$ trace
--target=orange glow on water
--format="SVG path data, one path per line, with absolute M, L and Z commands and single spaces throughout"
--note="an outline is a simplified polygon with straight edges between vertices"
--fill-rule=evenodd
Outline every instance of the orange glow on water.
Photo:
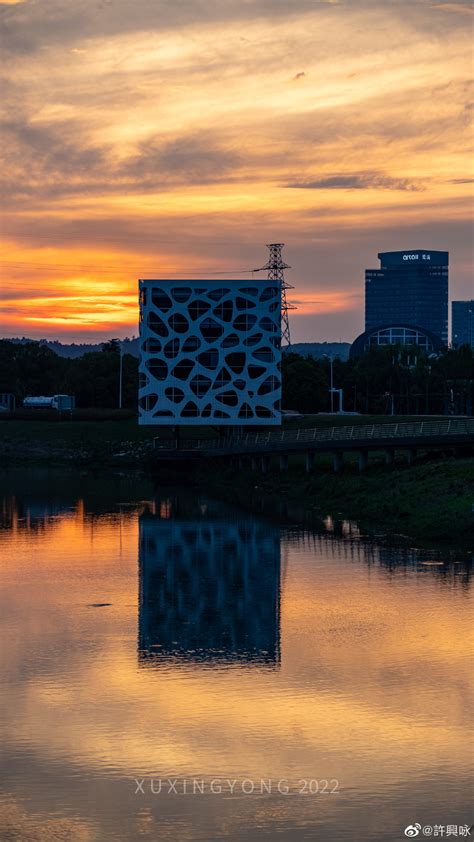
M 461 678 L 472 648 L 471 636 L 459 637 L 460 599 L 443 597 L 442 621 L 437 611 L 437 590 L 427 586 L 426 579 L 393 578 L 380 568 L 366 569 L 364 558 L 357 565 L 333 558 L 328 569 L 323 547 L 315 556 L 319 564 L 308 564 L 315 551 L 290 543 L 284 550 L 287 557 L 281 595 L 281 664 L 276 674 L 253 667 L 209 673 L 197 663 L 156 665 L 137 671 L 136 645 L 138 520 L 135 511 L 99 516 L 89 515 L 80 499 L 68 512 L 38 516 L 33 509 L 19 513 L 14 505 L 10 512 L 10 530 L 2 532 L 3 582 L 9 588 L 19 578 L 25 581 L 20 601 L 36 618 L 28 634 L 65 634 L 69 621 L 67 605 L 71 603 L 82 634 L 100 639 L 100 648 L 92 658 L 71 651 L 64 672 L 34 676 L 12 715 L 17 740 L 27 735 L 50 758 L 66 753 L 94 768 L 112 764 L 128 774 L 148 766 L 152 754 L 163 768 L 181 770 L 214 768 L 223 745 L 236 771 L 251 777 L 271 777 L 277 770 L 296 775 L 310 774 L 315 752 L 327 753 L 324 774 L 339 777 L 336 757 L 343 752 L 345 786 L 368 784 L 376 769 L 377 786 L 401 773 L 408 753 L 421 755 L 430 767 L 466 757 L 467 747 L 462 726 L 469 712 L 469 687 Z M 287 741 L 297 731 L 300 746 L 296 766 Z M 171 512 L 169 499 L 159 501 L 160 521 L 167 521 Z M 356 746 L 371 758 L 361 775 Z M 351 588 L 341 590 L 341 565 L 351 577 Z M 130 711 L 134 706 L 147 731 L 142 733 Z M 266 751 L 259 750 L 260 736 L 265 735 Z M 97 692 L 107 705 L 97 707 Z M 444 687 L 440 695 L 434 680 Z

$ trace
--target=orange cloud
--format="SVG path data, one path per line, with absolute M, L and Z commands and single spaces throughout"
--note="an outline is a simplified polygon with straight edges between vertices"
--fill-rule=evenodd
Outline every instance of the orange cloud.
M 267 20 L 257 0 L 232 9 L 224 3 L 204 20 L 197 20 L 193 3 L 181 4 L 179 16 L 170 5 L 158 23 L 147 3 L 132 12 L 128 3 L 112 11 L 106 6 L 99 22 L 87 1 L 80 22 L 45 2 L 41 14 L 34 4 L 5 9 L 9 30 L 4 132 L 5 184 L 9 214 L 3 225 L 7 239 L 2 280 L 8 333 L 25 333 L 32 329 L 79 338 L 86 331 L 133 330 L 136 323 L 136 279 L 140 276 L 163 276 L 250 269 L 265 262 L 264 242 L 286 241 L 301 307 L 293 319 L 326 306 L 350 338 L 350 313 L 362 304 L 362 272 L 379 250 L 419 245 L 411 237 L 423 238 L 422 247 L 442 247 L 451 250 L 455 296 L 471 294 L 468 273 L 471 157 L 470 35 L 460 14 L 441 14 L 468 8 L 462 2 L 419 7 L 414 3 L 292 4 Z M 44 26 L 44 8 L 49 9 L 48 28 Z M 18 303 L 30 299 L 30 308 Z

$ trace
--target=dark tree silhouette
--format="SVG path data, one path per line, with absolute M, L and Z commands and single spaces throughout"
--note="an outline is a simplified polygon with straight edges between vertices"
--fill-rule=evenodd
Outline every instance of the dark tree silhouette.
M 375 348 L 358 359 L 344 362 L 335 358 L 333 365 L 334 387 L 344 389 L 344 410 L 376 414 L 471 414 L 473 409 L 474 363 L 474 350 L 467 345 L 457 349 L 448 349 L 438 357 L 431 357 L 416 348 L 390 347 Z M 28 395 L 74 394 L 79 408 L 117 408 L 119 395 L 120 347 L 119 339 L 104 343 L 102 350 L 88 353 L 76 358 L 61 357 L 40 343 L 17 343 L 0 339 L 0 392 L 14 393 L 18 404 Z M 330 363 L 328 359 L 306 358 L 294 353 L 284 353 L 282 363 L 283 407 L 307 414 L 330 411 Z M 122 358 L 123 382 L 123 408 L 136 409 L 138 385 L 138 358 L 125 353 Z

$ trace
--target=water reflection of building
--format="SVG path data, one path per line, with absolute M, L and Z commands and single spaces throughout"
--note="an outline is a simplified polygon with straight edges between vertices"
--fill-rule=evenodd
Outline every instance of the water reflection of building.
M 139 566 L 140 574 L 139 655 L 141 659 L 157 658 L 157 662 L 171 657 L 192 661 L 272 665 L 279 664 L 280 545 L 279 530 L 274 526 L 233 510 L 228 516 L 224 508 L 214 503 L 196 504 L 183 513 L 183 500 L 166 500 L 156 502 L 156 516 L 144 515 L 140 518 Z

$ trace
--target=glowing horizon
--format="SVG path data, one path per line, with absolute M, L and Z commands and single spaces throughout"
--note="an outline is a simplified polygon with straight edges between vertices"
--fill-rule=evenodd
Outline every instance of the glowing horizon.
M 297 310 L 291 314 L 294 341 L 352 340 L 363 328 L 363 269 L 377 265 L 377 251 L 420 248 L 450 251 L 450 298 L 471 298 L 472 198 L 470 59 L 473 15 L 470 3 L 402 0 L 390 8 L 380 0 L 297 0 L 292 4 L 254 0 L 244 4 L 229 0 L 206 6 L 186 0 L 176 8 L 144 0 L 132 8 L 123 0 L 99 7 L 87 0 L 79 19 L 71 8 L 50 0 L 1 3 L 7 56 L 4 66 L 4 197 L 1 335 L 89 342 L 137 333 L 137 278 L 164 277 L 251 270 L 266 263 L 265 242 L 283 241 Z

